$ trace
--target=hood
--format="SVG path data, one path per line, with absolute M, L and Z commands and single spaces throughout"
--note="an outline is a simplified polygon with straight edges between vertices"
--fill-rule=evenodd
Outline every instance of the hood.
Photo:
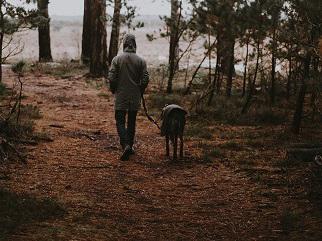
M 136 45 L 136 39 L 134 35 L 132 34 L 127 34 L 124 36 L 123 45 L 123 51 L 126 52 L 134 52 L 135 54 L 137 46 Z

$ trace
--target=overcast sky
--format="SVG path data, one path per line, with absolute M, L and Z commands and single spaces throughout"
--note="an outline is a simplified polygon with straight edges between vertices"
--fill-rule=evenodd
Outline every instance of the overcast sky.
M 83 10 L 84 0 L 50 0 L 49 9 L 51 15 L 55 15 L 74 16 L 83 15 Z M 163 0 L 129 0 L 132 6 L 137 6 L 139 15 L 145 15 L 149 14 L 152 15 L 164 15 L 170 13 L 170 5 L 167 1 Z

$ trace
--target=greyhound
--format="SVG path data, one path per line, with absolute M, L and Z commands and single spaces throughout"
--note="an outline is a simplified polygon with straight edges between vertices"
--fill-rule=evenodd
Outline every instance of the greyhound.
M 186 116 L 187 112 L 180 106 L 178 105 L 172 104 L 164 107 L 162 111 L 161 118 L 162 122 L 161 129 L 161 136 L 165 136 L 166 138 L 166 156 L 169 157 L 170 155 L 170 151 L 169 144 L 170 140 L 171 140 L 173 147 L 173 160 L 177 160 L 178 138 L 180 139 L 180 158 L 183 158 L 183 135 L 186 122 Z

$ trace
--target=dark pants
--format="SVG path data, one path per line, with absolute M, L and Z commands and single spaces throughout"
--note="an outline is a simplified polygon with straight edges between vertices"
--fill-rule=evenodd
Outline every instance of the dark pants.
M 123 149 L 128 145 L 133 148 L 135 134 L 136 122 L 137 111 L 130 111 L 116 110 L 115 113 L 116 125 L 118 134 L 120 139 L 120 143 Z M 127 116 L 127 129 L 126 126 L 126 114 Z

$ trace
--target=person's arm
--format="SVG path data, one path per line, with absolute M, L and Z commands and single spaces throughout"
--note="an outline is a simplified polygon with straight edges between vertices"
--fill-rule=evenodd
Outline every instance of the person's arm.
M 141 82 L 140 85 L 141 93 L 143 94 L 148 85 L 150 79 L 149 78 L 149 74 L 147 70 L 147 66 L 145 61 L 143 61 L 142 76 Z
M 118 65 L 115 57 L 112 61 L 108 76 L 109 81 L 110 85 L 110 90 L 113 94 L 117 91 L 118 83 Z

